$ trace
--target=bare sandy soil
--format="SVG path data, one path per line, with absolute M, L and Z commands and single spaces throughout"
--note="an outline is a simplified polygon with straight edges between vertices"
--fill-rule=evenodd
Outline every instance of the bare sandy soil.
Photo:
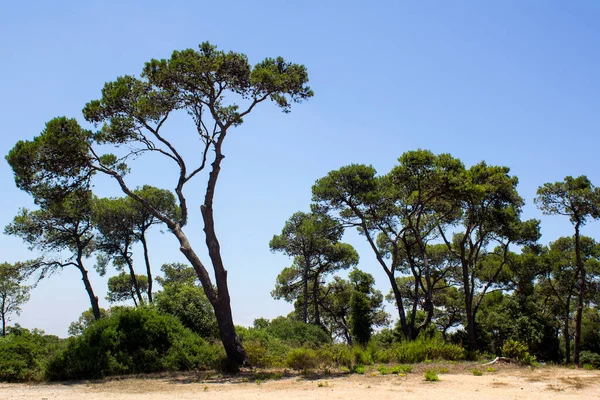
M 233 377 L 224 377 L 203 373 L 195 374 L 116 379 L 94 382 L 31 385 L 21 384 L 0 384 L 0 399 L 68 400 L 73 399 L 95 400 L 120 399 L 239 399 L 367 399 L 433 399 L 440 400 L 463 399 L 600 399 L 600 371 L 589 371 L 552 367 L 542 367 L 533 369 L 499 365 L 496 372 L 487 372 L 486 368 L 471 364 L 431 364 L 415 366 L 414 372 L 405 376 L 388 375 L 382 376 L 373 368 L 367 371 L 367 375 L 345 375 L 339 374 L 306 376 L 296 375 L 271 380 L 263 373 L 248 371 Z M 439 374 L 440 382 L 424 382 L 423 371 L 428 368 L 447 368 L 448 373 Z M 470 371 L 476 367 L 484 371 L 482 376 L 474 376 Z M 271 372 L 271 378 L 280 376 Z

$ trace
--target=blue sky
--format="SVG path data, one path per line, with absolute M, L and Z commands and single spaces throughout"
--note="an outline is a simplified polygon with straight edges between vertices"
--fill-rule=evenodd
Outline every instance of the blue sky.
M 246 53 L 252 64 L 277 55 L 307 66 L 315 97 L 294 107 L 288 116 L 267 103 L 247 117 L 245 124 L 228 135 L 225 160 L 216 198 L 217 227 L 229 276 L 235 322 L 250 325 L 255 317 L 273 317 L 289 312 L 292 306 L 269 297 L 277 274 L 291 261 L 269 251 L 268 242 L 294 211 L 309 209 L 311 184 L 329 171 L 350 163 L 369 163 L 385 174 L 404 151 L 421 148 L 450 153 L 468 165 L 481 161 L 508 166 L 520 180 L 519 191 L 526 201 L 525 218 L 541 218 L 544 244 L 572 231 L 565 218 L 542 216 L 533 204 L 536 188 L 543 183 L 583 174 L 600 186 L 597 162 L 600 94 L 600 2 L 530 1 L 480 2 L 356 2 L 350 1 L 256 2 L 156 1 L 54 1 L 4 2 L 0 7 L 0 154 L 5 155 L 18 140 L 35 137 L 50 118 L 62 115 L 80 118 L 84 103 L 99 97 L 103 83 L 125 74 L 138 74 L 148 59 L 168 57 L 172 51 L 193 47 L 207 40 L 223 49 Z M 64 336 L 69 323 L 90 306 L 77 271 L 66 270 L 38 285 L 17 321 L 27 327 L 36 327 Z M 0 226 L 8 224 L 21 206 L 32 207 L 32 200 L 14 186 L 11 169 L 2 161 L 0 171 L 3 206 L 0 210 Z M 156 159 L 139 162 L 129 180 L 133 186 L 144 183 L 171 188 L 172 171 Z M 163 262 L 184 260 L 169 233 L 152 235 L 152 257 L 156 272 Z M 375 275 L 379 288 L 386 294 L 390 287 L 362 238 L 351 232 L 345 237 L 361 254 L 361 268 Z M 205 254 L 198 206 L 203 183 L 199 181 L 188 189 L 193 211 L 187 231 L 201 255 Z M 2 235 L 0 242 L 1 260 L 12 262 L 35 257 L 19 239 Z M 193 158 L 197 142 L 184 116 L 175 119 L 168 128 Z M 120 195 L 114 184 L 99 179 L 96 189 L 100 195 Z M 94 276 L 93 283 L 105 306 L 105 280 Z M 599 238 L 598 224 L 587 225 L 584 233 Z

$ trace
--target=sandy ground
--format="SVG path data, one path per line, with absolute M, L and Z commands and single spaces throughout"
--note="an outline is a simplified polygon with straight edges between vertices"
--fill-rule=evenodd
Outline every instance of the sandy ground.
M 340 374 L 305 376 L 297 375 L 274 379 L 266 377 L 265 373 L 249 371 L 233 377 L 222 377 L 206 373 L 111 380 L 99 382 L 79 382 L 75 383 L 30 385 L 22 384 L 0 384 L 0 399 L 68 400 L 73 399 L 96 400 L 119 399 L 212 399 L 345 399 L 433 399 L 440 400 L 463 399 L 600 399 L 600 371 L 589 371 L 552 367 L 543 367 L 532 369 L 509 366 L 497 366 L 497 372 L 487 372 L 486 368 L 470 364 L 443 365 L 439 364 L 417 365 L 414 372 L 405 376 L 379 375 L 375 368 L 368 369 L 366 375 L 344 375 Z M 427 368 L 437 368 L 446 367 L 450 372 L 439 374 L 440 382 L 424 382 L 423 371 Z M 475 367 L 484 371 L 483 376 L 474 376 L 470 370 Z

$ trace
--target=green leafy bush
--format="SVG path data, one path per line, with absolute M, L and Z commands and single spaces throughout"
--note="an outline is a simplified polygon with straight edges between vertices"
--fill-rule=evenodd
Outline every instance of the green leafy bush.
M 360 374 L 365 374 L 366 372 L 366 368 L 364 366 L 360 365 L 356 365 L 352 370 L 353 373 Z
M 394 374 L 405 374 L 412 373 L 413 369 L 413 367 L 409 365 L 398 365 L 393 367 L 392 367 L 390 371 Z
M 154 303 L 161 313 L 170 314 L 178 318 L 183 325 L 204 338 L 218 338 L 218 327 L 215 315 L 211 305 L 202 288 L 194 285 L 174 284 L 167 284 L 163 290 L 155 294 Z
M 583 364 L 583 369 L 586 370 L 594 370 L 594 366 L 591 364 Z
M 476 369 L 472 369 L 472 374 L 475 376 L 482 376 L 483 374 L 484 373 L 480 370 L 475 368 Z
M 357 365 L 369 365 L 373 364 L 373 358 L 370 352 L 367 350 L 358 345 L 355 345 L 352 349 L 353 356 L 354 362 Z
M 314 350 L 309 348 L 297 348 L 299 349 L 294 349 L 289 352 L 286 362 L 287 366 L 295 370 L 304 370 L 311 369 L 315 368 L 319 366 L 319 358 Z
M 80 336 L 69 339 L 66 348 L 53 359 L 48 368 L 48 378 L 53 380 L 92 379 L 111 375 L 197 369 L 216 368 L 224 356 L 223 347 L 210 344 L 183 326 L 175 316 L 161 314 L 153 308 L 138 308 L 132 309 L 124 308 L 116 311 L 108 318 L 97 321 L 84 330 Z
M 302 346 L 316 348 L 323 345 L 331 343 L 331 338 L 322 328 L 314 324 L 310 324 L 284 317 L 279 317 L 272 320 L 264 330 L 269 335 L 279 339 L 295 347 Z
M 435 370 L 427 369 L 424 374 L 425 381 L 432 382 L 440 381 L 439 380 L 439 378 Z
M 507 340 L 504 344 L 502 348 L 502 353 L 504 357 L 510 358 L 514 359 L 520 363 L 526 365 L 532 365 L 535 360 L 529 353 L 526 345 L 514 340 Z
M 35 330 L 32 332 L 26 329 L 18 327 L 12 327 L 6 336 L 0 338 L 0 381 L 13 382 L 38 381 L 43 380 L 48 360 L 61 348 L 61 340 L 54 336 L 44 335 L 42 331 Z
M 465 358 L 465 352 L 463 348 L 457 345 L 447 343 L 440 339 L 424 339 L 420 338 L 413 341 L 400 343 L 394 347 L 397 355 L 397 361 L 403 363 L 414 363 L 423 362 L 427 360 L 461 360 Z
M 391 373 L 391 369 L 386 366 L 382 365 L 378 367 L 378 371 L 379 371 L 381 375 L 386 375 Z
M 595 368 L 600 368 L 600 355 L 596 353 L 588 351 L 582 351 L 580 354 L 580 363 L 585 364 L 589 364 L 593 366 Z

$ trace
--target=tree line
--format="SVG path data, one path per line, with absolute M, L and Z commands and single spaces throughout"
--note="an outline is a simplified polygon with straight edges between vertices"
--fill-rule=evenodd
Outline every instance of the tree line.
M 451 155 L 419 150 L 402 154 L 396 167 L 382 176 L 370 165 L 352 164 L 331 172 L 315 182 L 310 213 L 295 213 L 270 243 L 271 249 L 293 257 L 292 265 L 280 272 L 272 296 L 295 303 L 293 318 L 320 326 L 326 332 L 347 342 L 367 343 L 374 327 L 386 325 L 389 318 L 382 308 L 383 294 L 375 289 L 372 275 L 357 269 L 358 255 L 351 245 L 340 241 L 346 228 L 356 229 L 365 238 L 374 258 L 388 278 L 398 320 L 397 336 L 411 342 L 435 330 L 452 337 L 474 351 L 479 350 L 489 333 L 484 329 L 507 330 L 489 315 L 515 318 L 522 322 L 521 333 L 512 335 L 533 345 L 562 335 L 566 360 L 570 362 L 570 339 L 574 339 L 573 362 L 579 363 L 585 314 L 595 313 L 597 243 L 581 234 L 581 226 L 598 216 L 599 192 L 585 176 L 542 185 L 535 200 L 544 213 L 568 216 L 575 231 L 547 246 L 540 245 L 540 220 L 521 220 L 524 201 L 517 191 L 517 179 L 507 167 L 479 163 L 468 168 Z M 269 101 L 287 113 L 293 105 L 313 97 L 305 66 L 270 57 L 251 67 L 245 54 L 221 51 L 207 42 L 197 48 L 173 52 L 171 58 L 147 61 L 139 78 L 125 75 L 103 85 L 100 99 L 88 102 L 83 109 L 84 120 L 94 129 L 83 128 L 75 118 L 58 117 L 48 122 L 39 136 L 18 142 L 6 157 L 13 170 L 16 186 L 33 196 L 37 210 L 21 210 L 4 232 L 18 236 L 44 257 L 20 265 L 13 281 L 36 275 L 39 280 L 66 266 L 79 269 L 95 320 L 103 317 L 85 263 L 95 253 L 97 273 L 104 274 L 111 263 L 122 273 L 109 280 L 111 302 L 131 298 L 137 306 L 153 302 L 153 278 L 147 232 L 152 226 L 161 225 L 177 239 L 178 248 L 190 264 L 215 317 L 218 334 L 231 364 L 243 367 L 250 361 L 233 323 L 227 276 L 215 227 L 213 201 L 224 159 L 223 144 L 226 138 L 258 106 Z M 153 154 L 176 168 L 171 190 L 145 185 L 135 188 L 127 184 L 132 160 Z M 212 275 L 186 235 L 189 228 L 187 185 L 203 176 L 207 180 L 199 209 Z M 164 128 L 173 114 L 189 115 L 199 145 L 196 156 L 186 160 L 172 133 Z M 93 178 L 98 175 L 109 177 L 123 193 L 123 198 L 98 198 L 92 191 Z M 138 242 L 143 247 L 145 275 L 135 272 L 131 249 Z M 347 279 L 329 275 L 353 267 Z

